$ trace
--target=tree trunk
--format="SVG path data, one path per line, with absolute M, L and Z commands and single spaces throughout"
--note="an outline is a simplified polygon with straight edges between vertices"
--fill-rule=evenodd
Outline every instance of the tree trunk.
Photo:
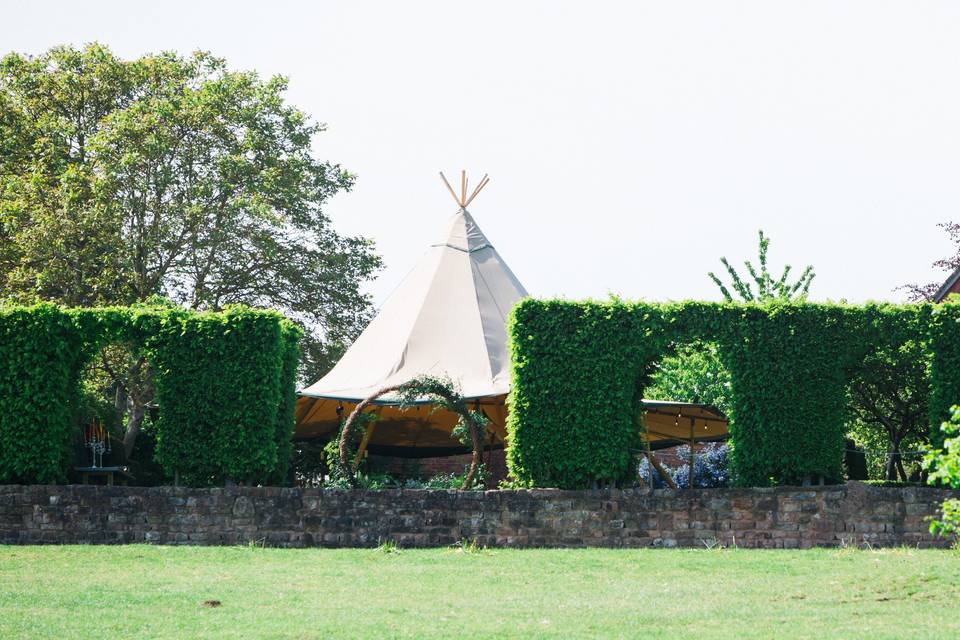
M 145 414 L 145 404 L 137 400 L 134 396 L 130 396 L 128 403 L 127 428 L 123 440 L 124 461 L 129 460 L 132 454 L 135 445 L 136 439 L 141 429 Z
M 895 453 L 893 447 L 888 453 L 887 459 L 885 467 L 885 480 L 890 481 L 895 480 L 895 475 L 896 471 L 895 464 Z
M 128 408 L 128 396 L 123 385 L 114 381 L 116 388 L 114 399 L 114 407 L 116 419 L 116 424 L 122 424 Z
M 905 482 L 909 479 L 903 465 L 903 461 L 902 456 L 898 449 L 896 457 L 896 464 L 900 475 L 900 479 Z
M 887 461 L 886 468 L 885 479 L 889 481 L 894 481 L 898 480 L 907 481 L 907 475 L 902 460 L 902 456 L 900 451 L 901 445 L 901 439 L 895 437 L 891 439 L 891 445 Z

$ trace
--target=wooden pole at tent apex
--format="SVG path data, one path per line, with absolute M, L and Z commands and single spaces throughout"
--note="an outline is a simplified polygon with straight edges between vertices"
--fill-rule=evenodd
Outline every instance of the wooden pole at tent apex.
M 488 174 L 485 174 L 469 196 L 467 194 L 468 181 L 465 170 L 461 170 L 461 177 L 460 194 L 458 195 L 441 170 L 439 174 L 452 197 L 461 209 L 466 209 L 474 199 L 486 185 L 489 181 Z

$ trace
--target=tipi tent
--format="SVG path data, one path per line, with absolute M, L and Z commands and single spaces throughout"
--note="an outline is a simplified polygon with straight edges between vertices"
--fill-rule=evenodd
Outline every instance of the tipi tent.
M 360 401 L 386 386 L 402 383 L 422 374 L 450 377 L 458 385 L 462 394 L 489 419 L 486 448 L 502 448 L 506 437 L 506 396 L 509 390 L 510 373 L 505 322 L 510 310 L 527 292 L 468 213 L 467 207 L 487 181 L 485 176 L 471 196 L 466 198 L 466 177 L 462 174 L 459 198 L 447 184 L 459 207 L 442 239 L 431 247 L 379 310 L 377 315 L 328 375 L 298 393 L 296 439 L 333 438 L 341 422 Z M 375 402 L 378 419 L 369 426 L 362 445 L 370 453 L 402 457 L 429 457 L 465 453 L 469 450 L 450 434 L 459 416 L 427 405 L 401 411 L 389 394 Z M 727 418 L 713 406 L 676 402 L 644 401 L 646 436 L 653 450 L 683 443 L 724 439 L 727 433 Z
M 300 392 L 297 408 L 296 438 L 330 438 L 337 430 L 340 416 L 346 417 L 357 403 L 384 386 L 405 382 L 421 374 L 450 377 L 459 387 L 461 394 L 485 413 L 490 421 L 487 446 L 502 446 L 505 435 L 505 400 L 510 381 L 505 324 L 511 306 L 528 294 L 465 208 L 488 181 L 484 179 L 467 199 L 464 176 L 460 198 L 453 194 L 460 207 L 449 223 L 447 233 L 431 247 L 383 305 L 376 317 L 326 376 Z M 401 411 L 391 404 L 396 401 L 387 394 L 378 403 L 379 418 L 373 425 L 366 448 L 373 453 L 414 457 L 445 455 L 468 450 L 450 434 L 458 416 L 426 406 Z

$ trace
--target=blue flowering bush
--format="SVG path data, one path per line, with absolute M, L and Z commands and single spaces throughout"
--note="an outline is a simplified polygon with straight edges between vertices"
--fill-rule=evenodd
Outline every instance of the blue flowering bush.
M 728 465 L 728 446 L 723 443 L 707 443 L 696 453 L 694 461 L 694 486 L 698 488 L 712 488 L 729 486 L 730 480 Z M 656 488 L 666 488 L 667 484 L 650 464 L 645 457 L 640 463 L 638 470 L 638 475 L 647 485 Z M 682 489 L 689 488 L 690 484 L 689 464 L 683 464 L 673 467 L 667 464 L 661 464 L 677 486 Z M 689 460 L 689 446 L 685 445 L 675 450 L 678 457 L 685 460 Z

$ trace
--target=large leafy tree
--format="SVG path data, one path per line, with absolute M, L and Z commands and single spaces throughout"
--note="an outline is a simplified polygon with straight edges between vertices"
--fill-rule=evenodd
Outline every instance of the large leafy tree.
M 217 309 L 234 302 L 279 309 L 308 328 L 302 372 L 309 378 L 323 371 L 365 324 L 371 305 L 359 288 L 381 265 L 368 240 L 337 234 L 322 207 L 333 194 L 351 187 L 354 178 L 339 166 L 316 159 L 311 146 L 324 127 L 285 101 L 286 80 L 280 76 L 262 80 L 255 72 L 231 71 L 223 60 L 202 52 L 187 56 L 166 52 L 129 61 L 118 59 L 108 48 L 94 44 L 81 49 L 60 46 L 35 57 L 11 53 L 0 61 L 0 296 L 18 301 L 51 300 L 70 305 L 133 304 L 161 296 L 195 309 Z M 129 354 L 109 373 L 137 397 L 132 404 L 141 406 L 149 401 L 149 385 L 143 382 L 143 360 Z
M 908 471 L 904 464 L 904 454 L 910 450 L 926 448 L 930 443 L 927 409 L 928 391 L 926 377 L 928 363 L 920 344 L 909 342 L 898 347 L 885 349 L 868 357 L 864 365 L 864 372 L 851 387 L 854 436 L 868 446 L 873 443 L 887 450 L 882 459 L 882 475 L 887 479 L 907 479 Z M 945 222 L 937 225 L 945 231 L 956 246 L 955 254 L 932 262 L 934 267 L 951 273 L 960 267 L 960 223 Z M 910 283 L 897 288 L 906 292 L 910 300 L 932 302 L 942 283 L 932 282 L 923 284 Z M 905 461 L 915 463 L 919 461 L 915 452 L 914 457 Z
M 656 367 L 649 384 L 644 392 L 648 399 L 681 401 L 714 405 L 728 416 L 732 403 L 730 374 L 722 364 L 718 356 L 716 344 L 707 342 L 695 342 L 697 343 L 677 345 L 675 351 L 664 357 Z

